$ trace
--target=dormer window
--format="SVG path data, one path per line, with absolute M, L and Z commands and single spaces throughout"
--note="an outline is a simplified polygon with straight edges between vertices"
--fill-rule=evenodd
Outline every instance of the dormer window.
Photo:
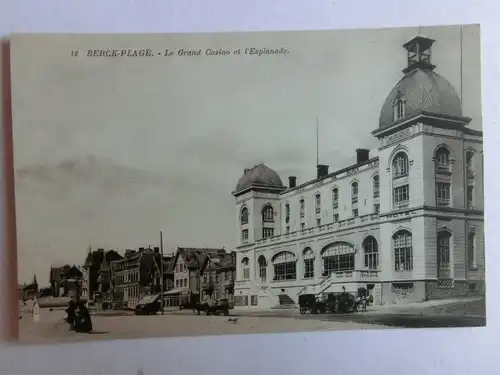
M 394 106 L 394 121 L 397 121 L 405 117 L 406 105 L 404 98 L 400 97 L 395 101 Z
M 270 205 L 268 205 L 264 207 L 262 213 L 263 221 L 266 222 L 274 222 L 274 210 L 272 206 Z
M 241 211 L 240 217 L 241 225 L 248 224 L 249 216 L 248 208 L 246 207 L 244 207 Z

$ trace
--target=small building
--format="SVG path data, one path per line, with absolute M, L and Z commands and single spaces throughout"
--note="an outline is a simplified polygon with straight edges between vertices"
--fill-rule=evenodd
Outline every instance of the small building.
M 206 301 L 207 296 L 212 296 L 217 300 L 227 298 L 230 304 L 234 304 L 234 283 L 236 276 L 236 252 L 230 252 L 232 253 L 218 254 L 207 257 L 201 271 L 202 281 L 202 301 Z
M 111 277 L 113 283 L 112 296 L 113 303 L 120 303 L 124 306 L 130 309 L 134 309 L 139 300 L 151 293 L 154 275 L 154 269 L 159 263 L 161 256 L 158 247 L 152 248 L 144 248 L 142 247 L 137 250 L 126 250 L 125 255 L 122 259 L 115 260 L 110 263 L 110 268 L 112 272 Z
M 204 248 L 188 248 L 178 247 L 175 255 L 171 263 L 171 271 L 173 274 L 173 284 L 174 288 L 165 293 L 166 297 L 165 302 L 167 306 L 178 306 L 190 300 L 199 298 L 201 286 L 200 285 L 200 277 L 202 268 L 210 256 L 222 256 L 227 253 L 224 249 Z
M 81 271 L 74 265 L 66 265 L 62 266 L 51 266 L 51 268 L 49 280 L 52 292 L 52 297 L 65 297 L 69 296 L 76 297 L 81 294 L 81 286 L 83 275 Z
M 109 303 L 112 299 L 110 291 L 111 287 L 110 268 L 110 262 L 117 260 L 122 259 L 122 256 L 114 250 L 107 250 L 100 248 L 93 252 L 90 248 L 83 266 L 82 293 L 81 298 L 85 300 L 92 300 L 97 299 L 100 305 Z
M 36 275 L 34 275 L 33 280 L 30 284 L 23 284 L 18 286 L 19 298 L 21 301 L 25 301 L 33 298 L 38 297 L 38 284 L 37 280 Z

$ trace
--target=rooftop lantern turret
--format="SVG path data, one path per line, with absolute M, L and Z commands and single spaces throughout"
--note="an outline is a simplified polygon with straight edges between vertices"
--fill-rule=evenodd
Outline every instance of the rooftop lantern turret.
M 403 45 L 403 46 L 407 51 L 407 58 L 408 66 L 402 71 L 406 74 L 418 68 L 429 70 L 433 70 L 436 66 L 431 63 L 431 48 L 435 40 L 426 37 L 421 35 L 418 35 Z

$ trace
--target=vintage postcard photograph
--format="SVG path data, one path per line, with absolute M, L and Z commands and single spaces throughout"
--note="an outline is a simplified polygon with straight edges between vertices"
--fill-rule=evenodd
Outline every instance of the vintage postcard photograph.
M 481 105 L 480 28 L 476 25 L 361 30 L 148 35 L 14 34 L 11 40 L 12 103 L 18 257 L 19 343 L 52 343 L 133 338 L 405 328 L 486 326 L 485 287 L 483 144 Z

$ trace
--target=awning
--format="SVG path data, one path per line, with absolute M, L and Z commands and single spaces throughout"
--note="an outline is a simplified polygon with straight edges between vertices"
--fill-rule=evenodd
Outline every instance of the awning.
M 146 304 L 152 302 L 158 298 L 159 296 L 159 294 L 154 294 L 156 295 L 148 295 L 142 298 L 138 303 L 139 304 Z
M 177 288 L 168 291 L 163 294 L 166 295 L 183 294 L 187 294 L 189 293 L 189 289 L 187 288 Z

